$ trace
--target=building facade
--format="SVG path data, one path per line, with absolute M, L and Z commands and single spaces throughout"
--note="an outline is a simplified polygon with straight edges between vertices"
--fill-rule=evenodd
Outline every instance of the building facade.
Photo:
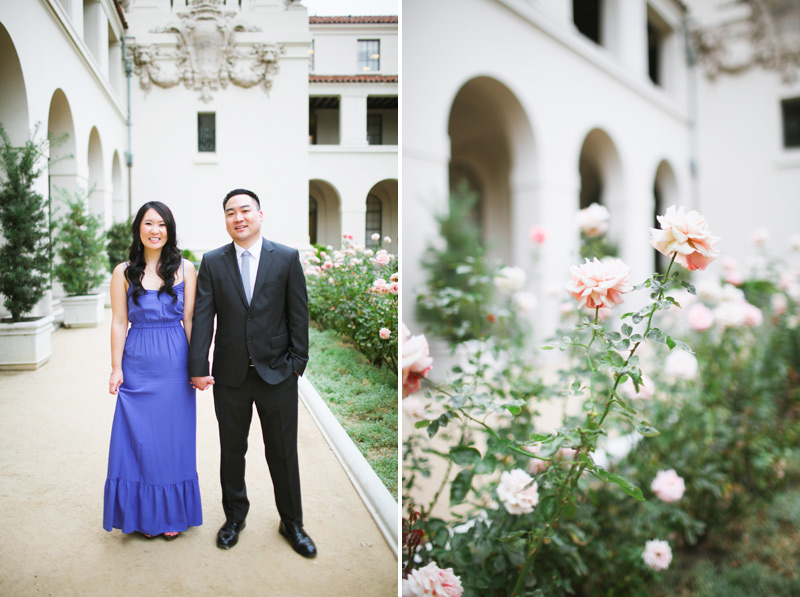
M 37 183 L 38 191 L 55 196 L 56 189 L 91 189 L 90 206 L 107 224 L 125 219 L 147 201 L 159 199 L 171 207 L 178 223 L 179 245 L 198 255 L 229 241 L 222 216 L 221 198 L 234 187 L 252 188 L 262 198 L 265 237 L 306 250 L 313 242 L 338 247 L 344 232 L 365 244 L 373 232 L 396 239 L 398 227 L 397 98 L 398 92 L 397 17 L 310 18 L 301 2 L 289 0 L 37 0 L 30 2 L 0 2 L 0 119 L 14 143 L 23 143 L 38 122 L 40 135 L 67 133 L 67 143 L 54 149 L 48 172 Z M 37 307 L 37 315 L 51 312 L 58 306 L 59 288 Z
M 655 258 L 648 248 L 649 228 L 662 205 L 692 202 L 690 106 L 684 44 L 685 9 L 679 2 L 533 2 L 518 0 L 465 0 L 430 3 L 408 0 L 403 4 L 404 38 L 416 42 L 403 44 L 403 112 L 404 306 L 412 305 L 426 278 L 417 266 L 427 243 L 437 236 L 434 216 L 446 208 L 448 194 L 461 179 L 480 194 L 479 215 L 484 238 L 493 255 L 528 272 L 528 286 L 539 298 L 536 328 L 543 336 L 554 330 L 570 264 L 578 263 L 579 236 L 574 217 L 583 204 L 604 203 L 612 213 L 610 239 L 618 245 L 621 258 L 632 267 L 634 279 L 652 272 Z M 533 225 L 545 226 L 550 235 L 535 261 L 528 233 Z M 441 23 L 453 21 L 457 26 L 442 28 Z M 407 308 L 404 317 L 409 320 L 413 309 Z
M 641 281 L 656 268 L 656 255 L 648 243 L 655 216 L 674 203 L 704 212 L 724 254 L 744 262 L 752 248 L 748 241 L 755 226 L 769 226 L 779 251 L 785 249 L 800 211 L 797 193 L 800 183 L 797 148 L 782 146 L 782 110 L 800 90 L 792 75 L 800 61 L 800 17 L 797 2 L 683 2 L 676 0 L 575 0 L 571 2 L 540 2 L 533 0 L 404 0 L 403 97 L 404 320 L 414 328 L 412 304 L 424 287 L 426 272 L 418 267 L 425 247 L 438 235 L 434 216 L 446 210 L 448 194 L 463 179 L 480 196 L 479 217 L 484 239 L 493 255 L 528 272 L 528 289 L 540 299 L 534 328 L 544 337 L 555 330 L 570 265 L 580 262 L 576 212 L 593 202 L 604 204 L 611 213 L 609 239 L 632 270 L 632 280 Z M 535 259 L 528 233 L 533 225 L 544 226 L 550 233 Z

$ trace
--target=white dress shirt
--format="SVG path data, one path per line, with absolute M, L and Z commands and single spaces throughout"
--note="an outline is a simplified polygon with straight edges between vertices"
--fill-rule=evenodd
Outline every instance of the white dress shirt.
M 242 253 L 246 250 L 251 254 L 246 258 L 250 259 L 250 296 L 252 296 L 255 285 L 262 247 L 263 241 L 263 237 L 259 237 L 258 239 L 250 248 L 246 249 L 237 244 L 234 243 L 239 270 L 241 276 L 242 260 Z

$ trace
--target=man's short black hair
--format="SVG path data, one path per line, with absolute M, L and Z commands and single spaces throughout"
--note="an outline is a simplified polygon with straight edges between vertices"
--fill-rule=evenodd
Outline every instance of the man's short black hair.
M 259 198 L 254 192 L 247 189 L 238 188 L 231 191 L 226 195 L 223 201 L 223 210 L 225 210 L 227 202 L 231 197 L 238 195 L 247 195 L 253 198 L 256 202 L 260 211 L 261 207 Z

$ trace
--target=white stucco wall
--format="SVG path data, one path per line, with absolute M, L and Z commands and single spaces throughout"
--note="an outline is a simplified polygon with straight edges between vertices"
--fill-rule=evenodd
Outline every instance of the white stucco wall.
M 521 2 L 500 3 L 475 0 L 431 3 L 411 0 L 404 1 L 404 39 L 415 43 L 403 43 L 403 237 L 404 319 L 413 321 L 411 308 L 427 274 L 418 267 L 425 245 L 438 235 L 432 215 L 445 209 L 448 190 L 448 164 L 450 157 L 448 123 L 454 99 L 465 82 L 485 76 L 502 85 L 492 84 L 495 104 L 511 148 L 511 215 L 488 232 L 496 236 L 511 234 L 510 263 L 523 267 L 541 282 L 533 289 L 542 303 L 537 328 L 543 335 L 553 330 L 559 300 L 564 298 L 569 265 L 578 262 L 578 234 L 574 224 L 580 185 L 578 164 L 581 148 L 589 132 L 599 128 L 609 136 L 619 159 L 622 179 L 616 195 L 605 200 L 611 207 L 622 258 L 632 267 L 635 281 L 651 273 L 653 258 L 648 242 L 654 211 L 653 186 L 658 163 L 667 159 L 675 174 L 682 203 L 691 204 L 689 166 L 689 126 L 685 97 L 678 90 L 672 94 L 651 84 L 645 72 L 628 70 L 613 53 L 580 36 L 565 13 L 559 19 Z M 551 236 L 541 251 L 538 274 L 533 266 L 527 232 L 535 224 L 547 226 Z M 441 29 L 457 12 L 460 26 Z M 431 68 L 431 57 L 441 57 L 441 68 Z M 479 33 L 481 44 L 473 43 Z M 638 24 L 646 29 L 646 19 Z

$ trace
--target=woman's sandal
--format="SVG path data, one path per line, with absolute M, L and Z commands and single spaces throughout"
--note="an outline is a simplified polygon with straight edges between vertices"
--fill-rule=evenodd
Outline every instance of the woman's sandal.
M 166 532 L 164 533 L 163 533 L 165 540 L 169 541 L 172 540 L 176 539 L 179 535 L 181 533 L 177 532 Z

